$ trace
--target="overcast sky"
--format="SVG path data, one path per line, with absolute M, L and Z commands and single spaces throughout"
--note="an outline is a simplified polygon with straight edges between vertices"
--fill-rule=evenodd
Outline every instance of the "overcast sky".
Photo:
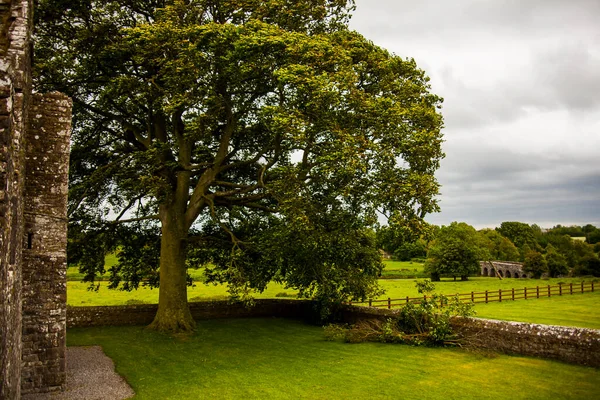
M 356 0 L 357 8 L 350 25 L 376 44 L 404 58 L 413 58 L 431 77 L 432 91 L 444 98 L 444 149 L 446 156 L 436 176 L 442 186 L 440 200 L 442 212 L 426 218 L 431 223 L 446 225 L 453 221 L 463 221 L 480 228 L 497 226 L 503 221 L 521 221 L 549 228 L 559 223 L 565 225 L 591 223 L 600 227 L 600 0 Z

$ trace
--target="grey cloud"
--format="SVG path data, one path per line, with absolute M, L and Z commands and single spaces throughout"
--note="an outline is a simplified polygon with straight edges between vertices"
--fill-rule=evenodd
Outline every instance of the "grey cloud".
M 516 220 L 548 226 L 558 223 L 598 223 L 600 219 L 600 162 L 596 147 L 600 146 L 600 7 L 599 0 L 426 0 L 417 2 L 400 0 L 357 0 L 357 11 L 351 26 L 376 43 L 402 56 L 414 57 L 419 65 L 432 77 L 433 91 L 445 98 L 443 113 L 446 125 L 444 150 L 447 155 L 437 176 L 441 184 L 441 213 L 428 218 L 432 223 L 447 224 L 454 220 L 465 221 L 479 227 L 496 225 L 505 220 Z
M 367 0 L 356 0 L 358 11 L 353 20 L 353 24 L 367 26 L 371 34 L 381 37 L 391 34 L 404 38 L 419 39 L 437 37 L 450 34 L 463 39 L 482 32 L 489 35 L 499 34 L 504 35 L 509 34 L 517 36 L 534 34 L 545 35 L 549 32 L 556 34 L 581 30 L 596 26 L 600 15 L 600 2 L 593 0 L 503 0 L 465 0 L 461 1 L 427 0 L 417 2 L 404 0 L 377 0 L 376 4 Z
M 600 52 L 595 58 L 589 49 L 577 43 L 573 43 L 543 54 L 539 54 L 535 61 L 539 74 L 538 79 L 539 84 L 549 88 L 553 93 L 555 100 L 569 108 L 580 110 L 595 108 L 600 105 Z
M 450 157 L 445 160 L 438 175 L 442 188 L 441 205 L 443 213 L 427 218 L 433 223 L 445 224 L 454 220 L 462 221 L 481 226 L 494 226 L 505 220 L 518 220 L 530 223 L 578 223 L 595 223 L 600 216 L 600 166 L 597 160 L 592 158 L 580 158 L 575 155 L 564 157 L 548 155 L 517 154 L 507 149 L 463 146 L 462 149 L 449 149 Z

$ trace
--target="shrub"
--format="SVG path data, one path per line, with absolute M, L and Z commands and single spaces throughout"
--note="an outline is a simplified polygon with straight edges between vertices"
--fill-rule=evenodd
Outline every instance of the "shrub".
M 276 294 L 275 297 L 280 298 L 292 298 L 297 297 L 296 295 L 292 293 L 293 294 L 289 294 L 286 292 L 280 292 Z
M 329 325 L 324 327 L 326 340 L 343 340 L 349 343 L 357 343 L 371 341 L 390 343 L 408 343 L 416 345 L 424 344 L 441 345 L 456 345 L 458 342 L 451 329 L 450 320 L 452 316 L 469 316 L 474 314 L 473 303 L 461 303 L 457 295 L 450 299 L 444 295 L 432 294 L 435 288 L 432 282 L 428 280 L 415 282 L 419 293 L 427 295 L 418 303 L 408 303 L 401 309 L 398 318 L 388 318 L 384 321 L 377 319 L 362 320 L 352 326 L 342 325 Z
M 127 305 L 135 305 L 148 304 L 148 303 L 142 300 L 136 299 L 129 299 L 125 301 L 126 306 Z
M 334 324 L 330 324 L 323 327 L 324 330 L 325 340 L 330 341 L 345 340 L 346 334 L 348 327 L 345 325 Z

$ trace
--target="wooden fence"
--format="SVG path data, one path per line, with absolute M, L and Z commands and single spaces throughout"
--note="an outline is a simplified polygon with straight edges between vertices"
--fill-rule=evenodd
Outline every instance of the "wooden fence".
M 547 297 L 567 295 L 579 293 L 594 292 L 595 288 L 594 282 L 581 282 L 581 284 L 564 284 L 530 287 L 492 290 L 488 290 L 481 292 L 474 292 L 458 294 L 446 295 L 448 298 L 457 296 L 461 302 L 483 303 L 509 301 L 521 299 L 531 299 L 543 297 Z M 426 295 L 418 297 L 409 297 L 393 299 L 373 300 L 362 302 L 350 302 L 350 304 L 380 308 L 388 308 L 388 309 L 400 307 L 408 303 L 418 303 L 432 297 Z

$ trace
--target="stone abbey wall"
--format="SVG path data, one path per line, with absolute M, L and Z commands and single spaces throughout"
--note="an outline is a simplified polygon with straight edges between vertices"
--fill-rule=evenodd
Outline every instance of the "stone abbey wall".
M 21 393 L 60 390 L 65 382 L 66 316 L 66 270 L 68 165 L 71 116 L 71 100 L 58 92 L 44 95 L 36 94 L 31 97 L 29 127 L 26 134 L 25 155 L 26 170 L 24 192 L 24 213 L 22 289 L 22 354 Z
M 0 399 L 18 399 L 22 393 L 32 393 L 62 389 L 65 378 L 66 270 L 66 211 L 69 141 L 71 118 L 71 100 L 60 94 L 31 94 L 31 45 L 33 5 L 31 0 L 0 0 L 0 372 Z
M 28 71 L 30 57 L 29 42 L 31 29 L 27 22 L 32 12 L 29 3 L 16 0 L 0 0 L 0 229 L 0 341 L 0 399 L 18 399 L 20 391 L 21 349 L 21 288 L 22 280 L 21 243 L 23 224 L 24 149 L 22 144 L 27 120 L 27 106 L 30 93 L 30 75 Z

